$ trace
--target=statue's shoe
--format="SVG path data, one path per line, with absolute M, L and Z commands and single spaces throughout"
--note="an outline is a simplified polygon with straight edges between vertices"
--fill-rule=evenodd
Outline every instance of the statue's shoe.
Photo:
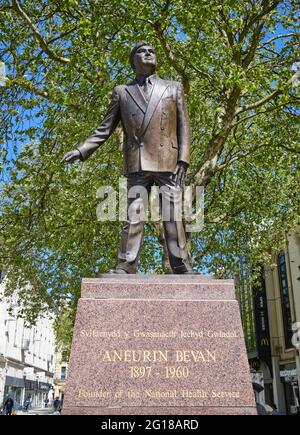
M 188 270 L 190 271 L 183 272 L 183 274 L 190 275 L 201 275 L 201 273 L 199 272 L 192 271 Z
M 106 272 L 106 273 L 111 274 L 126 274 L 129 273 L 124 270 L 125 269 L 118 268 L 114 269 L 111 269 Z

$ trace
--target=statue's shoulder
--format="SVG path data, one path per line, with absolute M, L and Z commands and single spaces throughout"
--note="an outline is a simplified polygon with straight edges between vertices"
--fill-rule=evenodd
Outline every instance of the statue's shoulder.
M 118 94 L 121 94 L 125 89 L 126 85 L 122 84 L 120 85 L 116 85 L 114 88 L 114 92 Z
M 134 83 L 136 82 L 132 81 L 130 82 L 129 82 L 125 84 L 116 85 L 114 88 L 114 92 L 118 94 L 118 95 L 122 95 L 128 87 L 130 87 L 136 84 Z
M 180 82 L 172 80 L 160 79 L 161 80 L 165 83 L 165 85 L 174 87 L 179 88 L 183 87 L 182 86 L 182 84 Z

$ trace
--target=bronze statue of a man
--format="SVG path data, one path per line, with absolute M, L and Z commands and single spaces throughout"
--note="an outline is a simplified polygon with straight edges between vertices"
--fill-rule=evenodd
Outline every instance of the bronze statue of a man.
M 140 42 L 135 45 L 130 54 L 130 63 L 136 75 L 135 81 L 128 85 L 119 85 L 113 89 L 111 103 L 102 123 L 94 132 L 80 147 L 65 154 L 61 161 L 71 163 L 79 158 L 83 162 L 110 137 L 120 120 L 124 131 L 123 157 L 124 161 L 124 172 L 127 178 L 127 190 L 135 186 L 142 186 L 149 192 L 152 185 L 165 186 L 170 206 L 170 218 L 163 222 L 165 236 L 170 264 L 174 273 L 178 274 L 191 273 L 191 267 L 184 228 L 182 220 L 175 219 L 174 204 L 176 194 L 182 187 L 190 157 L 190 139 L 188 117 L 182 87 L 178 82 L 163 80 L 155 74 L 156 66 L 156 56 L 154 48 L 145 42 Z M 114 273 L 136 273 L 144 225 L 144 220 L 137 221 L 133 220 L 127 214 L 127 219 L 123 225 L 117 266 Z M 141 207 L 141 198 L 128 198 L 128 208 Z

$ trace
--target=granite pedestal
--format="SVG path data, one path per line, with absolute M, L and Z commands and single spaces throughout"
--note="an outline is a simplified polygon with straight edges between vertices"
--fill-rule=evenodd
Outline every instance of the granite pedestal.
M 256 414 L 256 409 L 240 318 L 239 308 L 232 280 L 217 280 L 201 275 L 103 275 L 95 279 L 83 279 L 81 298 L 78 304 L 69 369 L 64 401 L 63 414 L 125 415 L 132 414 L 170 415 L 225 414 Z

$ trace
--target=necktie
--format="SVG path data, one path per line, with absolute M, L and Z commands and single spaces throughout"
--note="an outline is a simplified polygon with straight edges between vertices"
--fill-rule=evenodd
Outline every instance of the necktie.
M 146 100 L 149 101 L 151 94 L 151 86 L 149 82 L 149 80 L 150 79 L 146 78 L 144 83 L 143 90 Z

